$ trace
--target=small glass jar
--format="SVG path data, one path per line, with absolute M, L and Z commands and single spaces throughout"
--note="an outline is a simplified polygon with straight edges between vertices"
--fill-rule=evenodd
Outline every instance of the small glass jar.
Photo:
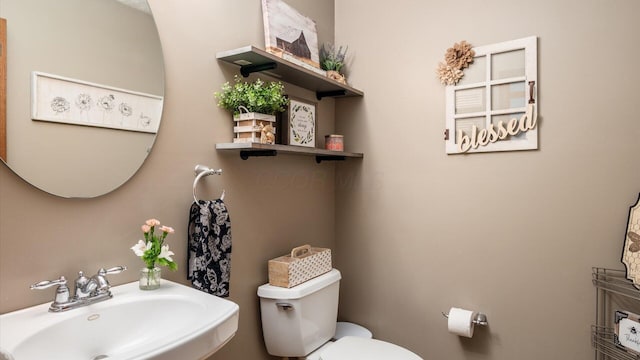
M 340 151 L 344 151 L 344 139 L 343 135 L 332 134 L 330 135 L 326 135 L 325 138 L 325 149 L 327 150 Z
M 155 267 L 152 269 L 144 268 L 140 270 L 139 287 L 142 290 L 154 290 L 160 288 L 161 274 L 161 268 Z

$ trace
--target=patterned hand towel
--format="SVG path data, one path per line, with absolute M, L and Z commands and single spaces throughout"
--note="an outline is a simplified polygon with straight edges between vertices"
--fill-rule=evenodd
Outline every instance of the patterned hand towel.
M 220 297 L 229 297 L 230 266 L 232 245 L 230 219 L 227 208 L 222 200 L 205 201 L 201 200 L 192 204 L 190 209 L 188 235 L 188 277 L 195 288 Z

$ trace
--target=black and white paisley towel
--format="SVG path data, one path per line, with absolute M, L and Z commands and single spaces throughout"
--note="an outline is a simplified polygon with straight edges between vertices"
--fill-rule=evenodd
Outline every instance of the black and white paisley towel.
M 194 288 L 221 297 L 229 297 L 230 268 L 232 244 L 230 219 L 227 208 L 222 199 L 208 201 L 200 200 L 192 204 L 190 209 L 188 233 L 188 271 L 187 278 L 191 280 Z

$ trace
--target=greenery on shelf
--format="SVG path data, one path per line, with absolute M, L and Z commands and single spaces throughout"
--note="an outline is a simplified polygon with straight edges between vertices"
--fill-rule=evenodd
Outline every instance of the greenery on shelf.
M 236 74 L 233 85 L 228 82 L 222 85 L 222 91 L 213 93 L 218 100 L 218 106 L 231 112 L 235 115 L 240 113 L 240 106 L 244 107 L 250 112 L 256 112 L 271 115 L 285 111 L 290 101 L 284 92 L 284 86 L 279 82 L 265 82 L 260 79 L 250 82 L 243 81 L 241 77 Z
M 320 50 L 320 65 L 323 70 L 331 71 L 332 70 L 341 73 L 345 65 L 345 60 L 348 47 L 343 49 L 341 45 L 336 52 L 335 44 L 328 43 L 327 44 L 323 44 Z

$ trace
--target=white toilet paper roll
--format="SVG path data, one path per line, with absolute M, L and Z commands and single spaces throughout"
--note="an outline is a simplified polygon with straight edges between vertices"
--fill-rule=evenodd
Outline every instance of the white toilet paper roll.
M 453 307 L 449 310 L 448 319 L 448 328 L 449 332 L 457 335 L 466 337 L 471 338 L 474 332 L 474 325 L 473 321 L 476 315 L 476 312 L 468 310 Z

